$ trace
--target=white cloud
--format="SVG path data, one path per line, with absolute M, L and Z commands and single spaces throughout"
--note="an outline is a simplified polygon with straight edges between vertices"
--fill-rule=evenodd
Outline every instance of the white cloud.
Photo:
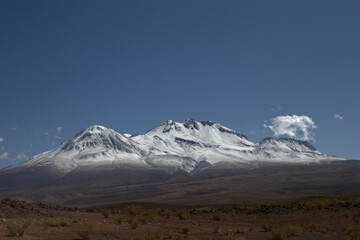
M 0 143 L 4 141 L 4 138 L 0 137 Z
M 20 153 L 18 154 L 17 155 L 17 159 L 21 160 L 29 158 L 26 156 L 28 155 L 23 154 L 25 153 Z
M 344 118 L 342 116 L 338 114 L 335 114 L 333 115 L 336 120 L 341 120 Z
M 7 159 L 9 155 L 9 153 L 7 152 L 2 152 L 4 153 L 0 154 L 0 159 Z
M 62 131 L 62 127 L 60 126 L 56 128 L 56 135 L 60 134 Z
M 311 135 L 311 129 L 313 129 L 317 128 L 317 127 L 314 122 L 310 117 L 304 115 L 302 116 L 295 115 L 289 116 L 291 115 L 287 115 L 285 116 L 279 116 L 272 119 L 271 120 L 271 124 L 268 125 L 264 124 L 264 127 L 270 129 L 274 132 L 274 136 L 278 137 L 276 136 L 286 135 L 290 137 L 305 140 L 314 140 L 312 136 Z

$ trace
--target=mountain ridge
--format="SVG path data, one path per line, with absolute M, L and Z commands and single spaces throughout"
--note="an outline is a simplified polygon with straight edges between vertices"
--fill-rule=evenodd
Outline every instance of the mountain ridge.
M 324 160 L 340 160 L 341 158 L 327 155 L 320 152 L 309 142 L 290 138 L 277 138 L 267 137 L 256 143 L 249 141 L 247 136 L 213 121 L 196 121 L 189 117 L 182 123 L 171 120 L 163 122 L 141 135 L 126 136 L 106 127 L 99 125 L 92 125 L 79 132 L 71 139 L 52 150 L 36 155 L 25 161 L 2 169 L 0 171 L 22 168 L 45 166 L 52 167 L 64 174 L 72 171 L 82 165 L 101 164 L 119 166 L 128 165 L 149 168 L 147 167 L 158 168 L 172 172 L 181 169 L 189 173 L 198 173 L 204 166 L 209 167 L 225 162 L 234 163 L 249 163 L 259 161 L 292 162 L 301 163 L 318 162 Z

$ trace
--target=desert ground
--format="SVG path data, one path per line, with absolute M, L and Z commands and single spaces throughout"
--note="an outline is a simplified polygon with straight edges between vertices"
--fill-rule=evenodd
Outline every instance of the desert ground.
M 261 239 L 347 239 L 351 240 L 360 239 L 360 196 L 339 197 L 310 199 L 288 202 L 281 202 L 261 204 L 197 206 L 161 205 L 150 203 L 133 203 L 92 207 L 88 208 L 70 208 L 46 205 L 41 203 L 28 202 L 6 198 L 0 200 L 0 239 L 47 239 L 58 240 L 68 239 L 72 240 L 79 239 L 132 239 L 136 240 L 163 239 L 246 239 L 250 240 Z

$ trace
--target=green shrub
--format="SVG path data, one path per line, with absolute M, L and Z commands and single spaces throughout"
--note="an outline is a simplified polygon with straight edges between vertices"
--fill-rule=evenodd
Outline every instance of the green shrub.
M 191 229 L 187 226 L 183 226 L 182 229 L 182 233 L 184 234 L 188 234 L 190 230 Z
M 25 233 L 25 232 L 30 225 L 31 224 L 30 221 L 28 221 L 22 224 L 14 222 L 12 222 L 7 225 L 7 229 L 11 236 L 18 237 L 22 237 Z
M 84 240 L 88 240 L 91 233 L 92 233 L 93 229 L 93 225 L 88 223 L 81 225 L 77 232 L 81 239 Z
M 261 228 L 262 226 L 263 231 L 268 232 L 270 232 L 272 229 L 274 225 L 274 221 L 272 220 L 268 220 L 270 221 L 266 221 L 261 223 Z
M 4 218 L 5 217 L 3 213 L 0 213 L 0 218 Z
M 45 220 L 44 223 L 45 227 L 61 227 L 70 226 L 70 222 L 65 220 L 59 219 L 47 219 L 49 220 Z

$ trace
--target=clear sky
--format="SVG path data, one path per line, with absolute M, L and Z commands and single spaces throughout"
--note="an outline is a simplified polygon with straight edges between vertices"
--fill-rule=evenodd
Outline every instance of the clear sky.
M 122 133 L 144 133 L 159 123 L 170 119 L 181 122 L 190 117 L 199 120 L 212 120 L 247 135 L 250 140 L 256 142 L 267 136 L 290 136 L 293 129 L 282 122 L 293 117 L 295 129 L 311 134 L 309 141 L 322 152 L 352 159 L 360 159 L 359 133 L 360 111 L 360 1 L 304 1 L 236 1 L 187 0 L 169 1 L 109 1 L 25 1 L 2 0 L 0 7 L 0 167 L 19 162 L 33 155 L 49 150 L 70 139 L 78 132 L 89 125 L 100 124 Z

